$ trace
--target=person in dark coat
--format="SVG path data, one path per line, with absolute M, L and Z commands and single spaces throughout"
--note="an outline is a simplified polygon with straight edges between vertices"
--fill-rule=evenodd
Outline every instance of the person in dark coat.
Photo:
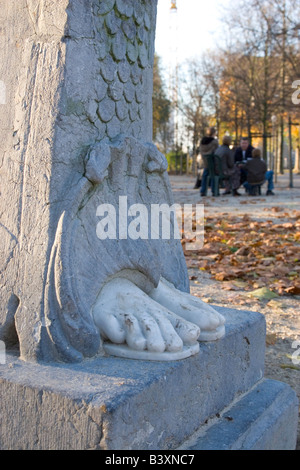
M 237 191 L 240 186 L 240 168 L 236 165 L 235 165 L 233 152 L 230 147 L 232 140 L 230 136 L 226 135 L 223 138 L 222 145 L 215 151 L 215 155 L 216 155 L 220 158 L 222 167 L 222 172 L 227 178 L 225 181 L 225 189 L 224 196 L 231 193 L 235 196 L 240 196 L 240 193 Z M 218 175 L 218 169 L 216 166 L 216 172 Z
M 200 191 L 200 196 L 205 196 L 207 192 L 207 182 L 209 174 L 207 161 L 204 156 L 207 155 L 214 154 L 216 150 L 219 146 L 218 140 L 215 138 L 216 134 L 216 129 L 212 127 L 208 129 L 206 136 L 202 138 L 200 145 L 200 151 L 203 161 L 203 166 L 204 168 L 202 176 L 202 181 Z M 213 187 L 212 190 L 213 192 Z
M 240 146 L 236 148 L 234 156 L 235 162 L 238 165 L 252 158 L 252 152 L 254 148 L 250 143 L 248 138 L 246 137 L 242 137 L 240 141 Z M 242 185 L 246 180 L 246 174 L 245 170 L 241 165 L 240 168 L 240 184 Z
M 252 152 L 254 148 L 250 143 L 248 138 L 247 137 L 243 137 L 240 142 L 240 146 L 236 148 L 234 157 L 236 163 L 238 162 L 242 162 L 252 158 Z
M 247 182 L 249 185 L 262 184 L 265 180 L 265 175 L 267 171 L 267 166 L 264 160 L 261 159 L 261 152 L 258 148 L 253 150 L 252 154 L 252 158 L 247 161 L 244 167 L 247 173 Z
M 252 151 L 252 158 L 247 160 L 243 168 L 246 173 L 247 177 L 246 183 L 245 181 L 243 185 L 250 194 L 252 185 L 262 185 L 266 180 L 268 185 L 266 196 L 274 195 L 273 190 L 274 186 L 273 181 L 273 171 L 268 171 L 267 166 L 265 162 L 261 157 L 261 150 L 257 148 Z

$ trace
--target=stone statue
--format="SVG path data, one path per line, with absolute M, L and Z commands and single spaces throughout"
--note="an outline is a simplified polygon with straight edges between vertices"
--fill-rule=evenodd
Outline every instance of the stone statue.
M 180 241 L 174 238 L 128 237 L 123 223 L 116 237 L 100 236 L 96 226 L 111 207 L 119 208 L 126 195 L 126 203 L 132 208 L 139 203 L 150 211 L 152 205 L 173 203 L 165 158 L 152 143 L 152 80 L 157 0 L 21 0 L 17 1 L 5 0 L 5 19 L 9 34 L 19 44 L 12 49 L 8 40 L 2 44 L 5 57 L 3 65 L 11 73 L 6 82 L 6 105 L 10 104 L 7 124 L 13 132 L 5 141 L 2 163 L 1 188 L 8 187 L 4 195 L 0 229 L 5 249 L 2 257 L 1 284 L 0 339 L 10 345 L 18 338 L 21 358 L 26 360 L 63 361 L 80 361 L 104 351 L 109 354 L 136 359 L 175 360 L 187 357 L 198 352 L 199 342 L 220 339 L 225 333 L 224 318 L 211 307 L 189 294 L 189 280 Z M 17 7 L 22 13 L 20 25 L 11 22 Z M 2 69 L 0 79 L 5 81 Z

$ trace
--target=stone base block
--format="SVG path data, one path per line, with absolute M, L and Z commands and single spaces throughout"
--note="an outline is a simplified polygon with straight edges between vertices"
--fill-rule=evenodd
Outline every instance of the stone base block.
M 226 336 L 219 341 L 200 344 L 200 352 L 195 356 L 175 362 L 159 362 L 141 361 L 103 356 L 77 364 L 48 364 L 26 363 L 13 356 L 7 355 L 5 365 L 0 365 L 0 449 L 9 449 L 70 450 L 74 449 L 117 450 L 163 450 L 176 449 L 192 435 L 209 419 L 234 403 L 243 403 L 239 399 L 256 385 L 261 386 L 264 373 L 265 320 L 263 316 L 256 313 L 217 308 L 226 318 Z M 264 412 L 263 402 L 259 409 L 261 394 L 252 391 L 253 408 L 259 414 Z M 282 432 L 288 418 L 284 411 L 280 423 Z M 277 410 L 276 401 L 271 401 L 272 409 Z M 273 437 L 274 446 L 281 439 Z M 226 435 L 219 439 L 227 443 Z M 244 428 L 241 422 L 241 434 Z M 233 421 L 238 424 L 239 418 Z M 284 432 L 289 433 L 288 427 Z

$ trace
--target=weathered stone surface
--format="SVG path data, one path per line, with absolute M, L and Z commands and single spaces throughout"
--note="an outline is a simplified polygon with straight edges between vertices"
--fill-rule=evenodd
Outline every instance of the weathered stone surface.
M 109 86 L 108 94 L 110 98 L 114 100 L 115 101 L 119 101 L 122 99 L 123 95 L 123 87 L 122 83 L 116 80 L 113 84 Z
M 125 98 L 121 98 L 121 100 L 116 103 L 116 114 L 119 120 L 122 121 L 127 117 L 128 117 L 128 109 L 127 105 L 125 101 Z
M 129 18 L 133 15 L 133 0 L 116 0 L 116 5 L 117 9 L 120 14 L 121 15 L 126 17 Z
M 110 121 L 115 114 L 115 104 L 113 100 L 108 97 L 106 98 L 100 102 L 98 110 L 100 118 L 105 123 Z
M 145 73 L 149 75 L 141 104 L 145 111 L 143 115 L 134 112 L 135 123 L 129 120 L 129 108 L 123 93 L 122 83 L 130 83 L 132 100 L 135 94 L 130 72 L 132 64 L 126 57 L 129 39 L 133 51 L 138 40 L 135 24 L 142 24 L 146 13 L 154 29 L 148 40 L 153 43 L 156 8 L 156 1 L 146 2 L 140 0 L 134 11 L 132 3 L 109 0 L 77 0 L 54 2 L 50 0 L 4 0 L 0 12 L 3 29 L 0 38 L 1 53 L 0 78 L 6 97 L 5 103 L 1 102 L 0 131 L 1 143 L 1 222 L 0 229 L 2 242 L 0 279 L 1 285 L 0 336 L 8 345 L 19 340 L 23 359 L 54 358 L 62 357 L 54 345 L 60 341 L 70 360 L 93 354 L 99 347 L 98 333 L 91 324 L 87 329 L 82 325 L 91 323 L 87 316 L 81 325 L 83 334 L 79 342 L 85 345 L 79 355 L 66 338 L 69 334 L 73 337 L 79 325 L 63 321 L 57 332 L 50 332 L 57 317 L 57 310 L 64 309 L 67 317 L 78 302 L 66 287 L 68 292 L 64 308 L 55 294 L 62 267 L 58 260 L 54 267 L 53 262 L 61 248 L 56 241 L 65 236 L 60 231 L 67 214 L 71 221 L 81 209 L 82 201 L 89 197 L 92 187 L 85 175 L 85 158 L 90 146 L 107 138 L 111 139 L 121 134 L 134 136 L 143 141 L 151 141 L 151 78 L 153 57 L 149 58 Z M 90 215 L 88 230 L 95 232 L 97 220 L 95 213 Z M 103 32 L 104 22 L 112 35 Z
M 1 223 L 0 228 L 2 244 L 0 281 L 1 289 L 0 336 L 8 344 L 16 341 L 15 314 L 23 309 L 25 314 L 32 311 L 30 322 L 33 334 L 38 334 L 39 311 L 42 301 L 43 284 L 45 280 L 45 265 L 49 251 L 47 227 L 50 221 L 50 182 L 52 167 L 52 157 L 55 145 L 55 129 L 59 106 L 59 89 L 63 76 L 63 67 L 66 49 L 62 39 L 62 32 L 67 19 L 66 9 L 68 1 L 59 2 L 2 2 L 0 15 L 3 28 L 0 38 L 1 57 L 0 77 L 6 85 L 7 95 L 6 105 L 1 104 L 0 125 L 1 151 L 0 161 L 1 213 Z
M 110 12 L 113 8 L 115 4 L 115 0 L 108 0 L 105 2 L 100 2 L 100 4 L 97 10 L 98 14 L 100 15 L 104 15 Z
M 129 80 L 130 76 L 130 69 L 131 69 L 127 61 L 125 59 L 118 64 L 118 75 L 120 79 L 123 83 L 125 83 Z
M 219 415 L 200 428 L 198 432 L 186 442 L 179 447 L 182 449 L 191 451 L 200 450 L 271 450 L 295 450 L 297 440 L 298 408 L 299 404 L 296 393 L 285 383 L 265 379 L 260 382 L 246 394 L 237 400 Z

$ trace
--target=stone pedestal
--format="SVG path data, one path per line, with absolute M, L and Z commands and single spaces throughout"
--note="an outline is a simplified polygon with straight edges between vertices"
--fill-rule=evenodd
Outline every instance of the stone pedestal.
M 295 393 L 285 384 L 264 379 L 265 320 L 260 314 L 217 308 L 226 318 L 226 337 L 216 342 L 200 343 L 200 353 L 190 358 L 176 362 L 152 362 L 129 360 L 103 356 L 85 361 L 79 364 L 49 364 L 25 363 L 13 356 L 7 356 L 6 365 L 0 366 L 1 410 L 0 449 L 65 449 L 128 450 L 212 449 L 294 449 L 296 441 L 298 405 Z

